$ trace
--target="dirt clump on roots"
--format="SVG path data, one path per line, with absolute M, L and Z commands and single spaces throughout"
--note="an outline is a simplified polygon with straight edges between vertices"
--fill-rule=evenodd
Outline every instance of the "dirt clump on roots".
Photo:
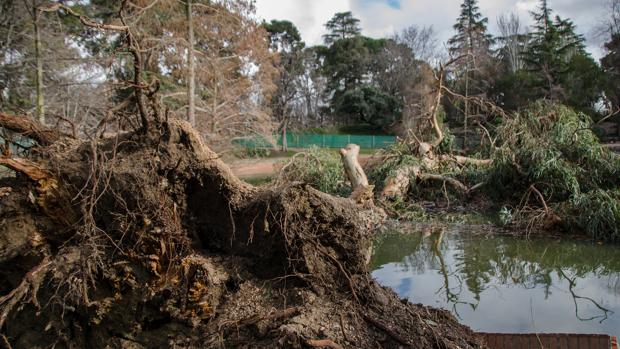
M 0 180 L 0 309 L 1 343 L 8 348 L 201 348 L 205 347 L 374 348 L 470 348 L 482 345 L 472 331 L 458 323 L 448 312 L 410 303 L 373 281 L 366 267 L 373 237 L 373 219 L 351 200 L 330 196 L 302 183 L 288 183 L 275 187 L 258 189 L 237 179 L 187 123 L 173 120 L 152 124 L 148 132 L 129 133 L 94 141 L 82 141 L 61 137 L 48 145 L 38 147 L 27 159 L 3 155 L 1 164 L 14 170 L 17 176 Z

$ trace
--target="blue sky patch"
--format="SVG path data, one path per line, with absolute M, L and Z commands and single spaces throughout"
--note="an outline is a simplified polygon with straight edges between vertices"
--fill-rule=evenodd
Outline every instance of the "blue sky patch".
M 389 6 L 396 9 L 400 9 L 401 7 L 401 0 L 361 0 L 362 3 L 368 3 L 377 2 L 381 2 L 385 3 Z

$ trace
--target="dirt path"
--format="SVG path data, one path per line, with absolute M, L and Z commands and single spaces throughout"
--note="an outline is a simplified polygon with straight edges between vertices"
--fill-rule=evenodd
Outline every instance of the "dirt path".
M 250 178 L 269 177 L 274 175 L 281 166 L 287 162 L 290 158 L 284 157 L 280 157 L 278 158 L 270 158 L 248 159 L 239 160 L 229 163 L 229 165 L 235 175 L 241 178 Z M 362 165 L 371 158 L 371 155 L 360 155 L 359 160 Z
M 235 175 L 241 178 L 269 177 L 275 174 L 278 167 L 289 159 L 282 156 L 282 158 L 272 158 L 250 159 L 237 160 L 231 163 L 230 166 Z

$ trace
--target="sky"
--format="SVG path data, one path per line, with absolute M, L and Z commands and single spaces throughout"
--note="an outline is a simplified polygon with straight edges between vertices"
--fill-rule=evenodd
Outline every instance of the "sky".
M 259 17 L 268 21 L 272 19 L 289 20 L 298 27 L 305 42 L 309 45 L 321 44 L 322 40 L 321 36 L 325 33 L 324 24 L 337 12 L 350 11 L 360 20 L 364 35 L 377 38 L 388 36 L 410 25 L 433 26 L 440 42 L 444 42 L 454 34 L 452 27 L 458 17 L 462 0 L 256 0 L 257 13 Z M 601 40 L 594 35 L 596 24 L 605 18 L 606 4 L 609 0 L 548 0 L 549 5 L 559 16 L 572 19 L 577 27 L 577 31 L 587 37 L 587 49 L 597 59 L 603 54 Z M 479 6 L 482 14 L 488 18 L 490 31 L 497 35 L 497 19 L 501 14 L 513 12 L 520 16 L 524 24 L 532 24 L 529 12 L 537 7 L 539 0 L 479 0 Z

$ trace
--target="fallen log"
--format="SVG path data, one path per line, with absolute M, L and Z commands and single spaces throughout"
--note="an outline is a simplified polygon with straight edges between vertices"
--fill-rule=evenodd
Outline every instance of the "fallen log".
M 38 122 L 29 118 L 26 116 L 16 116 L 0 112 L 0 127 L 19 134 L 35 141 L 40 145 L 45 146 L 49 145 L 57 141 L 63 136 L 58 131 L 51 129 L 45 127 Z
M 420 166 L 407 166 L 399 168 L 392 176 L 387 178 L 384 188 L 380 194 L 381 200 L 398 198 L 404 196 L 408 191 L 410 186 L 411 180 L 419 175 L 421 170 Z
M 443 155 L 439 158 L 444 161 L 451 161 L 455 162 L 460 165 L 468 165 L 483 166 L 487 166 L 492 164 L 492 159 L 479 159 L 468 157 L 456 155 Z
M 469 192 L 469 188 L 461 182 L 454 178 L 438 174 L 426 173 L 422 172 L 421 166 L 413 165 L 399 168 L 395 173 L 387 179 L 384 188 L 380 194 L 381 200 L 392 199 L 403 197 L 406 195 L 410 188 L 412 181 L 418 180 L 423 181 L 437 181 L 446 183 L 461 193 L 465 193 Z

